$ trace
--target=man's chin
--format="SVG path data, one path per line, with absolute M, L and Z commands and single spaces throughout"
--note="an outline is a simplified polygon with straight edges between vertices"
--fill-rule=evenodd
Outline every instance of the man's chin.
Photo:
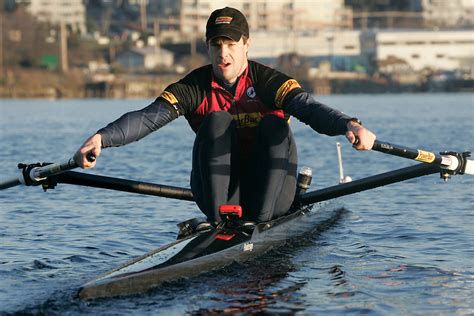
M 221 72 L 216 72 L 214 73 L 219 80 L 225 83 L 230 84 L 231 84 L 233 80 L 235 83 L 235 78 L 234 78 L 231 76 Z

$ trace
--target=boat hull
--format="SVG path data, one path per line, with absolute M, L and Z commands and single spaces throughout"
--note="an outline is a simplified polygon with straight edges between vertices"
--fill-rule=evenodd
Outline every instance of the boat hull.
M 145 292 L 165 282 L 196 276 L 202 273 L 222 268 L 236 262 L 243 262 L 254 259 L 283 244 L 290 239 L 296 238 L 316 229 L 322 224 L 333 219 L 341 213 L 342 207 L 341 203 L 333 202 L 306 207 L 284 217 L 265 223 L 258 224 L 250 233 L 245 231 L 225 232 L 218 230 L 213 230 L 193 235 L 179 240 L 159 248 L 129 262 L 120 267 L 101 276 L 85 284 L 78 292 L 78 298 L 87 300 L 100 298 L 131 295 Z M 232 235 L 230 239 L 225 239 Z

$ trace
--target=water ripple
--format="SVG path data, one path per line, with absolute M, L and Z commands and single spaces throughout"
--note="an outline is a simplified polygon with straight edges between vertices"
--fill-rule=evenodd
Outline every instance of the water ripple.
M 14 188 L 0 192 L 0 283 L 0 314 L 89 315 L 140 315 L 227 314 L 370 315 L 464 315 L 474 312 L 474 233 L 473 229 L 474 177 L 454 177 L 447 184 L 432 175 L 352 195 L 343 201 L 348 209 L 337 223 L 317 229 L 312 236 L 296 241 L 253 262 L 238 264 L 194 278 L 166 284 L 145 294 L 131 297 L 85 302 L 74 299 L 78 287 L 95 276 L 176 238 L 176 223 L 200 215 L 192 203 L 63 184 L 45 193 L 38 187 Z M 59 161 L 72 154 L 88 135 L 128 110 L 138 109 L 153 100 L 62 100 L 57 102 L 41 100 L 3 100 L 0 104 L 1 165 L 3 175 L 15 175 L 17 162 Z M 321 97 L 321 101 L 358 115 L 384 139 L 412 146 L 422 145 L 427 150 L 472 150 L 474 107 L 471 94 L 336 96 Z M 119 149 L 104 150 L 97 168 L 88 172 L 164 184 L 189 187 L 190 156 L 194 136 L 183 118 L 141 141 Z M 338 175 L 334 141 L 345 143 L 344 137 L 320 137 L 294 119 L 292 125 L 298 145 L 300 164 L 314 167 L 314 189 L 336 184 Z M 375 153 L 359 153 L 343 145 L 346 172 L 356 179 L 412 164 L 402 159 Z M 446 112 L 446 104 L 456 110 Z M 39 133 L 38 126 L 49 126 Z

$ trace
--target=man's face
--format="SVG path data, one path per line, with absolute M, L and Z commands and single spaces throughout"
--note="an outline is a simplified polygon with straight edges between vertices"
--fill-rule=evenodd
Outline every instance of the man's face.
M 225 37 L 217 37 L 208 42 L 208 52 L 212 65 L 214 74 L 220 79 L 227 83 L 231 84 L 235 82 L 238 77 L 243 73 L 247 66 L 247 55 L 250 45 L 249 39 L 244 43 L 243 37 L 237 42 Z

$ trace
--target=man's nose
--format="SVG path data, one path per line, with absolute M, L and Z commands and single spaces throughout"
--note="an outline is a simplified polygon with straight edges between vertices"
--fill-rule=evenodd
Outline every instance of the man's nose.
M 220 46 L 219 55 L 221 57 L 226 57 L 226 56 L 228 53 L 228 47 L 226 45 L 222 45 Z

